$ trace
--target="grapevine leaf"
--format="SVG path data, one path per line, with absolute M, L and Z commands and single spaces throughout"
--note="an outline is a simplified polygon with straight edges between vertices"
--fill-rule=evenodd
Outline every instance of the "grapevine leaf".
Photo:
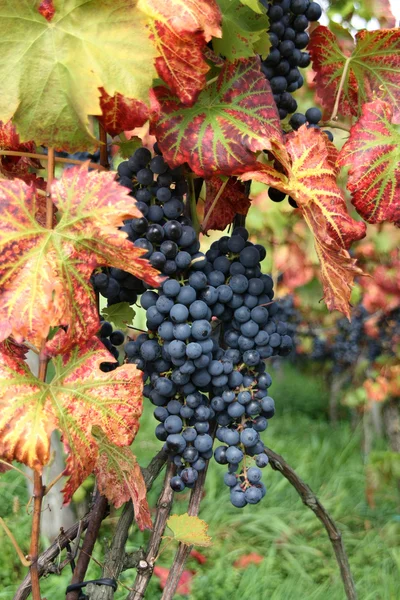
M 157 271 L 142 257 L 144 251 L 134 246 L 127 238 L 125 233 L 117 229 L 125 219 L 141 216 L 128 194 L 129 190 L 117 184 L 112 173 L 88 171 L 86 164 L 81 167 L 64 170 L 62 178 L 54 183 L 52 190 L 53 200 L 60 213 L 60 218 L 55 228 L 49 231 L 36 221 L 37 201 L 33 189 L 20 180 L 0 181 L 0 200 L 2 207 L 2 220 L 0 228 L 0 341 L 12 334 L 17 342 L 28 341 L 38 347 L 47 336 L 51 326 L 67 326 L 67 331 L 60 328 L 53 339 L 47 343 L 48 352 L 59 352 L 94 335 L 100 326 L 93 290 L 89 282 L 92 271 L 100 266 L 116 266 L 154 285 L 158 285 Z
M 369 31 L 363 30 L 358 33 L 355 39 L 356 43 L 353 47 L 353 51 L 342 50 L 335 35 L 325 26 L 319 26 L 311 33 L 310 42 L 308 48 L 313 61 L 313 68 L 316 73 L 315 79 L 317 96 L 328 113 L 332 112 L 339 89 L 341 80 L 344 75 L 344 82 L 339 101 L 338 112 L 343 115 L 360 115 L 363 104 L 378 98 L 388 102 L 393 106 L 395 123 L 400 121 L 400 29 L 392 29 Z
M 393 111 L 391 106 L 385 102 L 378 100 L 374 102 L 365 104 L 362 109 L 362 114 L 360 118 L 351 129 L 350 138 L 341 149 L 338 161 L 339 166 L 350 166 L 347 187 L 352 194 L 352 202 L 360 215 L 369 223 L 378 223 L 387 221 L 393 222 L 400 227 L 400 134 L 397 127 L 392 124 Z
M 101 115 L 99 87 L 103 87 L 111 97 L 116 93 L 146 102 L 155 72 L 153 65 L 155 50 L 146 29 L 144 17 L 131 0 L 72 0 L 68 2 L 54 1 L 55 13 L 50 23 L 37 9 L 37 0 L 13 3 L 0 0 L 0 32 L 3 46 L 0 76 L 2 83 L 2 93 L 0 97 L 0 119 L 7 121 L 12 117 L 23 142 L 33 139 L 36 143 L 72 151 L 96 145 L 96 141 L 89 128 L 89 115 Z
M 141 126 L 149 119 L 149 109 L 143 102 L 133 99 L 125 97 L 118 93 L 111 97 L 105 92 L 104 88 L 101 88 L 101 94 L 100 103 L 102 114 L 99 120 L 102 124 L 106 132 L 113 136 L 117 135 L 124 131 L 128 131 Z
M 72 474 L 66 485 L 65 493 L 67 500 L 83 480 L 92 472 L 98 458 L 98 442 L 92 434 L 92 426 L 100 427 L 109 441 L 119 446 L 130 445 L 136 434 L 142 409 L 142 376 L 135 366 L 126 364 L 113 371 L 106 373 L 100 370 L 99 364 L 115 360 L 98 339 L 94 337 L 68 354 L 54 358 L 55 376 L 49 384 L 36 378 L 22 359 L 0 349 L 0 455 L 9 462 L 16 460 L 40 472 L 50 457 L 50 436 L 56 428 L 62 432 L 64 444 L 69 454 L 66 474 Z
M 143 145 L 142 140 L 138 136 L 134 136 L 127 140 L 113 141 L 113 144 L 117 145 L 119 149 L 119 153 L 123 159 L 127 159 L 140 147 Z
M 39 13 L 47 20 L 50 22 L 54 16 L 55 12 L 55 8 L 54 5 L 53 0 L 42 0 L 38 8 Z
M 130 306 L 128 302 L 120 302 L 107 307 L 104 307 L 101 312 L 103 317 L 108 321 L 112 322 L 117 329 L 122 329 L 126 328 L 126 326 L 131 324 L 135 315 L 134 309 Z
M 315 129 L 302 126 L 299 130 L 286 135 L 286 146 L 292 161 L 292 167 L 287 175 L 276 171 L 269 165 L 260 165 L 259 171 L 249 172 L 240 177 L 244 180 L 253 179 L 279 189 L 294 198 L 307 224 L 314 235 L 316 251 L 321 265 L 321 275 L 324 288 L 324 297 L 329 310 L 337 309 L 350 318 L 350 295 L 354 277 L 363 274 L 362 270 L 355 265 L 357 261 L 350 256 L 348 250 L 353 241 L 364 238 L 366 230 L 365 223 L 353 220 L 348 214 L 344 197 L 336 182 L 336 170 L 332 164 L 325 134 Z
M 146 497 L 146 488 L 141 469 L 132 450 L 128 447 L 119 447 L 109 442 L 106 436 L 99 430 L 95 434 L 99 442 L 99 455 L 96 466 L 94 470 L 100 493 L 105 496 L 117 509 L 126 502 L 132 500 L 136 522 L 141 530 L 152 528 L 152 522 L 149 508 Z
M 147 25 L 158 55 L 155 63 L 158 74 L 170 87 L 173 93 L 177 95 L 183 104 L 192 105 L 200 92 L 206 84 L 205 76 L 209 69 L 202 52 L 213 35 L 220 38 L 221 34 L 220 24 L 221 16 L 217 3 L 213 0 L 169 0 L 165 2 L 159 2 L 155 0 L 139 0 L 138 6 L 148 18 Z
M 180 577 L 176 590 L 176 593 L 180 595 L 186 596 L 190 595 L 191 591 L 193 576 L 194 578 L 195 571 L 185 569 Z M 153 571 L 154 575 L 160 579 L 160 585 L 161 589 L 164 589 L 166 585 L 170 571 L 170 569 L 156 565 Z
M 249 7 L 255 12 L 259 14 L 265 14 L 265 9 L 261 3 L 260 0 L 241 0 L 242 4 L 247 6 Z
M 208 525 L 207 523 L 196 516 L 190 516 L 186 513 L 181 515 L 171 515 L 167 521 L 167 525 L 174 535 L 174 539 L 182 543 L 190 546 L 193 545 L 205 547 L 212 545 L 211 538 L 207 535 Z
M 260 60 L 256 57 L 249 59 L 242 59 L 225 65 L 217 79 L 203 90 L 194 106 L 187 108 L 163 86 L 154 88 L 153 106 L 155 114 L 152 129 L 166 160 L 172 168 L 187 162 L 195 173 L 201 176 L 210 177 L 216 174 L 226 174 L 241 173 L 256 166 L 256 153 L 266 148 L 277 155 L 282 151 L 283 141 L 278 113 L 269 84 L 260 70 Z
M 32 179 L 32 175 L 36 178 L 36 174 L 30 173 L 30 168 L 41 168 L 40 162 L 36 159 L 29 158 L 24 156 L 3 156 L 0 156 L 0 174 L 7 178 L 14 177 L 18 177 L 26 180 Z M 20 139 L 15 127 L 10 120 L 5 124 L 0 121 L 0 148 L 3 150 L 9 150 L 32 153 L 36 151 L 35 144 L 31 141 L 21 143 Z
M 224 188 L 215 205 L 214 206 L 215 199 L 223 183 L 221 179 L 217 177 L 206 180 L 206 197 L 204 209 L 204 215 L 207 219 L 206 225 L 202 229 L 204 233 L 210 230 L 223 230 L 231 223 L 236 214 L 240 214 L 246 216 L 250 206 L 250 201 L 246 193 L 244 184 L 235 178 L 229 178 Z
M 222 14 L 222 38 L 213 40 L 213 47 L 215 51 L 230 60 L 234 60 L 240 58 L 248 58 L 253 56 L 255 52 L 255 47 L 262 45 L 264 57 L 267 55 L 270 45 L 268 32 L 269 24 L 268 17 L 264 14 L 258 14 L 239 0 L 217 0 Z

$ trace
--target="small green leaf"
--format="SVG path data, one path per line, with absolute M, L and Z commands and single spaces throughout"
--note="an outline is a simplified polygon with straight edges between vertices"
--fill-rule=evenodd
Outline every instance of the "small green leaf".
M 222 38 L 213 38 L 213 49 L 230 60 L 235 60 L 241 58 L 249 58 L 253 56 L 255 52 L 262 54 L 265 59 L 270 47 L 269 37 L 267 32 L 269 28 L 269 22 L 268 18 L 265 14 L 258 14 L 239 0 L 217 0 L 222 14 L 222 30 L 223 34 Z
M 207 523 L 196 516 L 190 516 L 186 513 L 182 515 L 173 515 L 167 520 L 167 525 L 172 532 L 176 540 L 190 546 L 195 545 L 205 547 L 212 545 L 211 538 L 207 535 L 208 525 Z
M 255 12 L 259 14 L 265 14 L 266 11 L 259 0 L 241 0 L 242 4 L 247 6 L 253 10 Z
M 101 312 L 102 316 L 107 320 L 113 323 L 117 329 L 124 328 L 128 325 L 132 323 L 135 315 L 134 309 L 130 306 L 128 302 L 122 302 L 106 307 L 104 307 Z

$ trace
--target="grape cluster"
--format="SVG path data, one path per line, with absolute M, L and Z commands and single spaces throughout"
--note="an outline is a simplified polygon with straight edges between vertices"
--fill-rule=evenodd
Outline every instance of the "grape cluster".
M 214 450 L 216 462 L 230 465 L 224 481 L 231 487 L 231 501 L 236 507 L 258 502 L 265 493 L 259 469 L 268 463 L 260 437 L 274 413 L 274 403 L 267 391 L 272 379 L 266 371 L 264 360 L 270 356 L 289 353 L 293 345 L 284 323 L 276 319 L 277 308 L 273 298 L 273 283 L 270 277 L 261 273 L 260 263 L 266 256 L 263 246 L 251 244 L 245 228 L 236 228 L 231 237 L 225 236 L 211 245 L 206 255 L 199 253 L 179 279 L 168 278 L 158 291 L 148 290 L 141 296 L 141 305 L 146 311 L 147 331 L 125 345 L 125 351 L 129 361 L 135 363 L 144 373 L 144 393 L 156 407 L 154 414 L 159 423 L 155 436 L 163 442 L 177 468 L 177 473 L 171 480 L 171 486 L 176 492 L 193 485 L 213 454 L 213 435 L 226 444 Z M 248 467 L 249 460 L 256 460 L 256 466 Z
M 105 362 L 101 363 L 100 368 L 103 372 L 108 372 L 116 369 L 119 365 L 118 359 L 120 354 L 117 346 L 121 346 L 125 340 L 125 335 L 123 331 L 119 330 L 114 330 L 112 324 L 106 320 L 101 320 L 101 327 L 99 333 L 98 333 L 100 340 L 106 348 L 114 357 L 116 362 Z
M 143 217 L 126 220 L 122 228 L 128 235 L 128 239 L 136 246 L 146 250 L 145 256 L 156 269 L 167 276 L 177 276 L 190 266 L 192 260 L 197 259 L 200 245 L 190 220 L 183 215 L 184 211 L 183 197 L 187 190 L 187 186 L 182 169 L 170 169 L 160 154 L 153 157 L 147 148 L 142 147 L 137 149 L 131 158 L 118 166 L 119 183 L 130 190 Z M 107 299 L 109 305 L 121 302 L 135 303 L 138 295 L 146 291 L 142 281 L 120 269 L 107 269 L 93 275 L 93 284 L 96 290 Z M 156 144 L 155 151 L 159 152 Z
M 262 70 L 270 84 L 279 113 L 280 118 L 284 119 L 287 115 L 295 112 L 298 104 L 291 94 L 303 86 L 304 81 L 299 69 L 306 68 L 310 63 L 310 56 L 308 52 L 302 51 L 308 46 L 309 36 L 306 31 L 310 22 L 318 21 L 322 14 L 322 10 L 318 3 L 307 0 L 273 0 L 273 2 L 262 1 L 266 8 L 270 23 L 269 36 L 271 44 L 271 49 L 269 54 L 262 64 Z

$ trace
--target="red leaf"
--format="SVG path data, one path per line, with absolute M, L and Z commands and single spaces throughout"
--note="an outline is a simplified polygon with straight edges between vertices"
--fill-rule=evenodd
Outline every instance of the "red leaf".
M 400 176 L 399 153 L 400 136 L 395 126 L 391 124 L 393 113 L 391 104 L 379 100 L 363 105 L 362 115 L 351 129 L 350 137 L 341 149 L 337 164 L 343 167 L 350 166 L 347 187 L 352 194 L 352 202 L 359 214 L 369 223 L 377 223 L 389 221 L 400 227 Z
M 55 8 L 53 2 L 53 0 L 42 0 L 42 1 L 39 6 L 38 10 L 41 15 L 48 21 L 50 22 L 54 16 L 55 12 Z
M 17 177 L 23 179 L 28 183 L 37 178 L 35 174 L 30 172 L 30 168 L 40 168 L 40 162 L 36 159 L 26 157 L 12 156 L 3 156 L 0 156 L 0 171 L 6 178 L 13 177 Z M 33 141 L 21 143 L 15 127 L 11 121 L 4 123 L 0 121 L 0 148 L 4 150 L 9 150 L 33 153 L 37 151 Z
M 338 107 L 338 112 L 343 115 L 352 115 L 357 116 L 361 113 L 362 105 L 377 98 L 387 101 L 393 106 L 395 122 L 399 122 L 400 116 L 400 29 L 391 29 L 370 31 L 362 30 L 356 36 L 353 51 L 347 50 L 342 50 L 335 35 L 325 26 L 319 26 L 311 34 L 308 48 L 313 61 L 313 68 L 316 73 L 315 79 L 317 95 L 328 115 L 332 113 L 342 77 L 346 69 Z
M 104 88 L 100 88 L 101 93 L 100 102 L 102 113 L 99 119 L 107 133 L 114 137 L 124 131 L 128 131 L 141 126 L 149 119 L 149 109 L 143 102 L 133 99 L 127 98 L 118 93 L 111 97 L 107 93 Z
M 189 570 L 184 570 L 180 578 L 176 592 L 178 594 L 185 595 L 189 595 L 191 591 L 191 587 L 192 581 L 195 571 Z M 164 589 L 166 584 L 169 573 L 170 570 L 164 567 L 159 566 L 155 566 L 153 571 L 154 575 L 160 579 L 160 585 L 161 589 Z
M 237 560 L 235 561 L 234 566 L 237 568 L 245 568 L 249 566 L 251 564 L 259 564 L 264 560 L 263 556 L 257 553 L 248 553 L 250 554 L 243 555 Z
M 204 177 L 211 177 L 217 174 L 229 175 L 242 173 L 256 166 L 256 153 L 264 149 L 270 150 L 278 159 L 284 161 L 284 146 L 279 117 L 269 84 L 260 70 L 260 60 L 255 57 L 250 59 L 243 59 L 224 65 L 217 80 L 209 85 L 201 93 L 196 104 L 188 108 L 179 103 L 178 97 L 172 95 L 166 87 L 160 86 L 156 87 L 152 96 L 153 114 L 152 132 L 156 135 L 160 147 L 168 164 L 173 168 L 187 162 L 195 173 Z
M 96 480 L 101 494 L 107 497 L 110 502 L 117 508 L 126 502 L 132 499 L 135 519 L 140 529 L 152 529 L 152 523 L 149 506 L 146 497 L 146 487 L 141 469 L 130 447 L 119 447 L 109 443 L 105 435 L 97 432 L 96 436 L 99 440 L 99 457 L 94 471 L 96 476 Z
M 148 26 L 150 34 L 159 55 L 156 59 L 156 68 L 159 75 L 166 82 L 182 103 L 191 106 L 206 83 L 205 75 L 209 69 L 203 54 L 207 42 L 213 37 L 221 37 L 221 14 L 217 3 L 213 0 L 186 0 L 183 4 L 177 0 L 169 0 L 162 2 L 154 0 L 140 0 L 139 8 L 149 16 Z
M 190 556 L 196 560 L 199 564 L 203 564 L 206 563 L 207 559 L 206 556 L 195 549 L 192 549 L 190 553 Z
M 245 191 L 245 185 L 237 179 L 229 178 L 227 182 L 223 182 L 219 177 L 215 177 L 206 180 L 206 199 L 204 209 L 204 218 L 202 230 L 205 233 L 210 230 L 223 230 L 232 222 L 235 215 L 238 214 L 246 216 L 251 203 Z M 224 188 L 216 203 L 215 200 L 219 191 L 224 184 Z
M 280 190 L 294 198 L 304 218 L 314 235 L 315 246 L 321 265 L 321 275 L 324 287 L 324 297 L 329 310 L 338 309 L 350 318 L 349 300 L 354 277 L 363 273 L 356 265 L 357 261 L 349 256 L 348 250 L 353 241 L 364 238 L 366 230 L 365 223 L 353 220 L 348 214 L 344 197 L 336 182 L 336 169 L 333 167 L 326 135 L 315 129 L 302 126 L 299 130 L 286 135 L 286 148 L 292 160 L 292 166 L 287 175 L 278 172 L 268 165 L 260 165 L 258 171 L 248 172 L 241 176 L 243 180 L 255 179 Z

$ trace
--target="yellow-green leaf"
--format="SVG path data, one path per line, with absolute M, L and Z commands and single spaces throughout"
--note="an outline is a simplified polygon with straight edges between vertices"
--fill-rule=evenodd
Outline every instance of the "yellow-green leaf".
M 0 120 L 7 121 L 12 117 L 22 141 L 33 140 L 37 143 L 72 150 L 95 145 L 95 140 L 89 126 L 89 115 L 101 115 L 99 87 L 103 87 L 111 97 L 118 92 L 128 97 L 148 102 L 148 93 L 155 75 L 154 60 L 155 50 L 146 29 L 144 17 L 132 0 L 55 0 L 55 15 L 49 22 L 39 13 L 37 0 L 26 0 L 22 2 L 12 2 L 0 0 L 0 36 L 2 43 L 0 70 L 1 91 L 0 98 Z
M 103 317 L 108 321 L 112 322 L 117 329 L 124 329 L 128 325 L 132 324 L 135 314 L 134 309 L 130 306 L 128 302 L 120 302 L 103 308 L 101 312 Z
M 208 525 L 207 523 L 196 516 L 190 516 L 186 513 L 182 515 L 173 515 L 167 520 L 167 525 L 173 533 L 176 540 L 190 546 L 195 545 L 205 547 L 212 545 L 211 538 L 207 535 Z

